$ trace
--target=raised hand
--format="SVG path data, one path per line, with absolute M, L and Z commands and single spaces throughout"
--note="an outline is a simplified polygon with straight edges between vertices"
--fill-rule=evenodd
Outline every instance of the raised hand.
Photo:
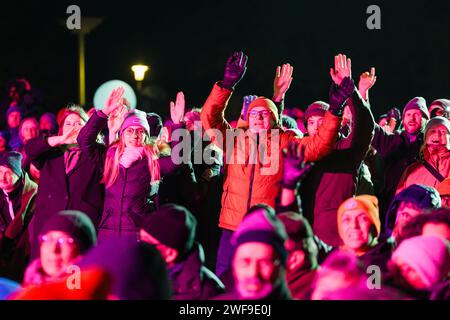
M 369 72 L 365 72 L 360 75 L 360 79 L 359 81 L 358 88 L 360 92 L 364 91 L 365 92 L 369 90 L 375 83 L 377 78 L 376 79 L 375 73 L 375 69 L 376 68 L 372 67 L 370 73 Z
M 122 105 L 113 111 L 108 119 L 109 139 L 109 144 L 113 143 L 116 139 L 116 135 L 122 125 L 123 122 L 126 114 L 129 110 L 127 106 L 130 104 L 124 99 L 124 105 Z
M 122 87 L 117 87 L 119 88 L 113 89 L 108 98 L 102 111 L 105 115 L 109 115 L 110 114 L 115 110 L 122 106 L 123 106 L 124 102 L 123 96 L 126 90 Z
M 61 136 L 60 137 L 60 144 L 63 145 L 67 145 L 76 144 L 77 142 L 77 137 L 81 129 L 81 127 L 74 126 L 76 127 L 72 127 L 72 129 L 68 130 Z
M 177 93 L 175 104 L 173 101 L 170 101 L 170 111 L 172 122 L 175 124 L 179 124 L 183 119 L 185 112 L 185 100 L 184 93 L 180 91 L 180 92 Z
M 273 85 L 274 91 L 273 101 L 277 102 L 281 102 L 290 86 L 293 79 L 292 77 L 293 71 L 293 67 L 288 63 L 281 66 L 283 67 L 277 66 Z
M 335 58 L 334 68 L 330 68 L 330 74 L 332 79 L 337 86 L 340 86 L 342 81 L 345 77 L 347 77 L 351 78 L 351 59 L 346 56 L 347 55 L 338 54 Z
M 304 161 L 304 152 L 305 146 L 298 146 L 298 144 L 291 142 L 287 148 L 283 149 L 283 162 L 284 166 L 283 177 L 283 188 L 292 189 L 296 189 L 301 181 L 311 169 L 313 165 L 313 163 L 306 164 Z
M 222 82 L 222 87 L 233 90 L 236 85 L 243 77 L 246 71 L 246 65 L 249 58 L 242 52 L 235 52 L 227 61 L 225 69 L 223 81 Z
M 241 112 L 241 116 L 242 120 L 247 121 L 247 118 L 246 118 L 249 105 L 256 99 L 257 99 L 257 96 L 255 95 L 247 95 L 249 96 L 244 96 L 243 100 L 243 104 Z

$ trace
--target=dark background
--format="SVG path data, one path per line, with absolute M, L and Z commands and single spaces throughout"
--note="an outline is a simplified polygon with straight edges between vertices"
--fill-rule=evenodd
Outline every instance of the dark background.
M 45 109 L 55 111 L 70 101 L 78 101 L 78 77 L 77 38 L 58 21 L 67 19 L 66 8 L 73 3 L 79 5 L 83 16 L 103 16 L 105 21 L 86 38 L 86 54 L 87 100 L 91 101 L 96 88 L 106 80 L 121 79 L 135 86 L 130 66 L 141 61 L 151 67 L 143 86 L 154 98 L 140 101 L 143 108 L 167 115 L 169 99 L 174 98 L 178 90 L 183 90 L 189 107 L 202 105 L 215 81 L 221 79 L 226 58 L 235 50 L 244 50 L 249 56 L 248 69 L 231 102 L 230 116 L 238 116 L 242 95 L 253 94 L 271 96 L 274 71 L 277 65 L 288 62 L 294 65 L 294 81 L 287 95 L 287 106 L 298 106 L 303 109 L 314 100 L 327 100 L 330 81 L 329 71 L 334 55 L 342 51 L 352 58 L 354 79 L 359 79 L 360 73 L 376 66 L 378 80 L 371 94 L 371 104 L 376 116 L 395 106 L 402 108 L 413 96 L 424 96 L 429 103 L 436 98 L 449 97 L 450 45 L 450 1 L 290 1 L 131 1 L 73 1 L 0 2 L 0 81 L 1 95 L 5 95 L 6 81 L 19 75 L 28 78 L 33 86 L 43 91 Z M 381 30 L 367 30 L 367 7 L 374 3 L 381 7 Z

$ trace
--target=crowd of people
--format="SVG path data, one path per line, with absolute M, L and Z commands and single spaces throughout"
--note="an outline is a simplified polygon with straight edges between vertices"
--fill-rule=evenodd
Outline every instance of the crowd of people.
M 228 103 L 246 73 L 248 57 L 242 52 L 234 52 L 226 62 L 223 78 L 214 84 L 202 107 L 187 110 L 183 91 L 169 104 L 170 119 L 131 107 L 121 87 L 113 89 L 104 105 L 86 109 L 71 104 L 55 114 L 42 111 L 27 79 L 16 79 L 8 85 L 8 97 L 0 123 L 0 299 L 239 300 L 449 300 L 450 293 L 450 100 L 438 99 L 428 105 L 424 97 L 414 97 L 400 110 L 393 107 L 375 121 L 368 94 L 377 81 L 374 67 L 355 80 L 352 74 L 351 59 L 341 54 L 335 56 L 330 78 L 329 96 L 304 108 L 285 108 L 285 97 L 293 79 L 293 66 L 287 63 L 276 68 L 272 96 L 266 98 L 253 91 L 244 97 L 239 119 L 225 119 Z

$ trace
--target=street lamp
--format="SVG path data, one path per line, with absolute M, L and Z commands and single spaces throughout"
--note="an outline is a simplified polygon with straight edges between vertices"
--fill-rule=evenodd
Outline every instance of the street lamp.
M 78 47 L 79 69 L 79 104 L 84 105 L 86 101 L 86 84 L 85 61 L 85 37 L 102 23 L 104 17 L 81 17 L 81 29 L 72 30 L 72 32 L 78 36 Z M 66 21 L 61 19 L 60 23 L 66 28 Z
M 138 91 L 140 91 L 142 87 L 142 81 L 143 81 L 145 77 L 145 73 L 149 70 L 149 67 L 148 66 L 139 64 L 140 65 L 133 65 L 131 69 L 133 71 L 135 80 L 136 80 L 137 86 Z

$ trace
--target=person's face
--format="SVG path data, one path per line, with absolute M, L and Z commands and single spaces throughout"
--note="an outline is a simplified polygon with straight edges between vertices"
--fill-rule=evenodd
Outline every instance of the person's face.
M 39 134 L 39 129 L 36 121 L 32 120 L 25 120 L 22 125 L 21 128 L 21 135 L 24 141 L 25 142 L 32 139 L 37 137 Z
M 346 105 L 343 112 L 343 118 L 344 118 L 351 122 L 353 117 L 350 107 L 347 105 Z
M 393 259 L 394 264 L 396 264 L 400 270 L 401 273 L 404 279 L 414 288 L 418 290 L 422 290 L 427 289 L 426 285 L 422 280 L 419 275 L 414 268 L 411 267 L 408 263 L 397 257 L 397 258 Z
M 7 143 L 3 136 L 0 135 L 0 151 L 6 150 L 7 144 Z
M 363 210 L 360 209 L 346 210 L 342 215 L 341 221 L 342 235 L 342 241 L 346 247 L 352 250 L 357 250 L 362 249 L 370 243 L 372 239 L 370 233 L 372 223 L 367 215 Z
M 319 277 L 317 277 L 311 297 L 312 300 L 323 300 L 328 293 L 351 287 L 357 283 L 358 279 L 350 276 L 342 272 L 333 270 L 327 270 L 326 272 L 322 272 Z
M 300 268 L 305 264 L 305 260 L 306 256 L 304 251 L 297 248 L 295 242 L 291 239 L 289 239 L 285 241 L 285 248 L 289 254 L 287 261 L 287 268 L 288 272 L 291 272 Z
M 40 257 L 43 270 L 50 276 L 55 276 L 59 275 L 77 258 L 80 253 L 79 249 L 75 241 L 67 233 L 59 231 L 50 231 L 40 237 Z
M 19 127 L 21 119 L 21 115 L 20 112 L 14 111 L 15 112 L 11 112 L 8 116 L 7 123 L 8 121 L 8 126 L 12 129 Z
M 9 168 L 5 166 L 0 166 L 0 189 L 2 189 L 7 192 L 11 192 L 13 190 L 15 185 L 19 179 L 19 177 Z
M 378 124 L 379 124 L 379 126 L 384 128 L 388 123 L 387 118 L 381 118 Z
M 403 118 L 403 124 L 407 133 L 412 134 L 418 133 L 422 126 L 422 115 L 420 111 L 415 109 L 411 109 L 406 112 Z
M 318 132 L 319 127 L 322 125 L 324 117 L 322 116 L 312 116 L 308 118 L 307 123 L 307 131 L 309 136 L 313 136 L 317 134 Z
M 81 129 L 85 124 L 85 123 L 78 114 L 72 113 L 68 115 L 64 121 L 63 126 L 62 132 L 64 134 L 74 129 L 75 129 L 79 132 Z
M 421 209 L 415 205 L 411 203 L 407 202 L 401 202 L 397 211 L 396 221 L 395 224 L 396 234 L 401 235 L 404 227 L 410 220 L 421 213 Z
M 448 148 L 450 145 L 450 135 L 445 126 L 440 124 L 430 128 L 427 132 L 426 138 L 425 139 L 427 146 L 430 151 L 434 150 L 438 150 L 444 148 Z
M 272 115 L 270 111 L 266 108 L 264 107 L 254 107 L 248 114 L 249 125 L 249 129 L 257 133 L 262 132 L 268 130 L 272 128 L 274 124 L 274 120 L 272 119 Z
M 450 241 L 450 228 L 446 223 L 432 222 L 427 222 L 422 228 L 422 235 L 435 236 L 437 236 L 447 240 Z
M 124 142 L 126 147 L 142 147 L 145 137 L 146 133 L 145 129 L 139 126 L 130 126 L 123 131 L 123 136 Z
M 167 246 L 163 244 L 157 239 L 153 237 L 153 236 L 142 229 L 140 229 L 139 233 L 139 237 L 140 241 L 142 241 L 154 246 L 160 253 L 167 265 L 171 266 L 174 262 L 178 256 L 178 252 L 174 249 Z
M 265 243 L 253 242 L 241 244 L 237 249 L 232 264 L 237 291 L 242 298 L 254 300 L 262 299 L 271 294 L 274 289 L 282 280 L 284 273 L 280 270 L 283 268 L 280 261 L 277 257 L 273 247 Z
M 435 116 L 443 116 L 444 114 L 444 109 L 439 105 L 431 105 L 429 108 L 429 110 L 433 110 L 435 114 Z
M 40 120 L 40 130 L 43 131 L 51 132 L 53 129 L 53 124 L 50 118 L 48 117 L 41 117 Z

